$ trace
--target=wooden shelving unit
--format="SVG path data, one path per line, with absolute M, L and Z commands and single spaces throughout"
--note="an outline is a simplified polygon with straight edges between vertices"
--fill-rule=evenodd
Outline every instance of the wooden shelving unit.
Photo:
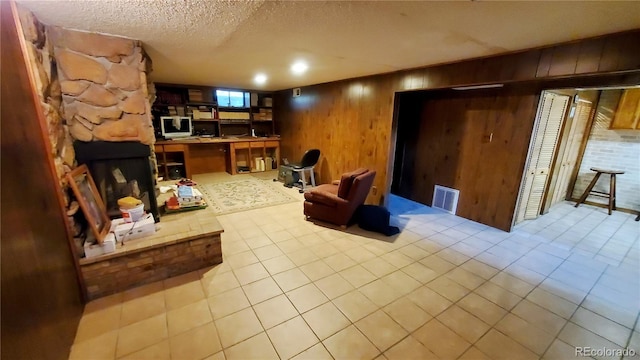
M 273 93 L 239 89 L 222 89 L 214 87 L 196 86 L 173 84 L 156 84 L 156 100 L 153 105 L 152 112 L 155 122 L 159 121 L 160 116 L 190 116 L 193 122 L 194 130 L 194 135 L 205 135 L 214 137 L 252 135 L 254 132 L 256 136 L 270 136 L 275 134 L 275 128 L 272 105 Z M 233 107 L 221 106 L 216 99 L 216 93 L 217 89 L 249 93 L 249 100 L 244 107 Z
M 175 167 L 180 167 L 180 172 L 184 177 L 191 178 L 191 173 L 188 161 L 189 157 L 189 146 L 182 144 L 169 144 L 161 145 L 157 144 L 153 147 L 156 154 L 158 169 L 158 173 L 163 176 L 165 180 L 169 180 L 172 168 Z
M 279 141 L 270 140 L 262 141 L 252 141 L 239 141 L 230 144 L 230 155 L 231 175 L 242 173 L 268 171 L 277 168 L 277 162 L 280 157 L 280 152 Z M 258 158 L 265 160 L 265 169 L 263 170 L 257 167 L 256 160 Z M 239 163 L 242 164 L 246 163 L 246 167 L 250 170 L 246 171 L 240 170 Z M 272 158 L 271 168 L 267 168 L 267 158 Z

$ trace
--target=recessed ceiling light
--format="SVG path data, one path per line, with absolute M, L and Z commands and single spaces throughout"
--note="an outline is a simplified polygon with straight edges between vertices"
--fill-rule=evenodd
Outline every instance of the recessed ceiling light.
M 294 74 L 299 75 L 304 73 L 308 69 L 308 65 L 305 62 L 301 61 L 297 61 L 291 66 L 291 70 Z
M 261 85 L 265 84 L 267 80 L 267 76 L 264 74 L 257 74 L 254 78 L 254 82 L 259 85 Z

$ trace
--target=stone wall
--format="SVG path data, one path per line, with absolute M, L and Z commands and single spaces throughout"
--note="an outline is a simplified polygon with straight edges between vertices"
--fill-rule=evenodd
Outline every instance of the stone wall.
M 155 141 L 150 110 L 150 102 L 147 81 L 147 73 L 151 65 L 139 41 L 100 34 L 81 32 L 52 26 L 47 28 L 47 34 L 53 46 L 59 77 L 62 96 L 62 115 L 73 138 L 82 141 L 136 141 L 151 145 Z
M 32 13 L 17 6 L 18 13 L 22 29 L 22 34 L 26 44 L 26 57 L 30 70 L 33 75 L 35 90 L 41 105 L 51 147 L 51 154 L 58 179 L 67 213 L 69 224 L 76 247 L 80 250 L 84 236 L 82 224 L 76 220 L 79 207 L 77 201 L 71 200 L 69 187 L 66 183 L 65 176 L 75 165 L 75 154 L 69 129 L 60 113 L 62 99 L 59 79 L 57 69 L 53 55 L 53 47 L 46 33 L 45 26 L 39 22 Z
M 596 111 L 595 118 L 586 146 L 578 176 L 572 196 L 574 198 L 579 198 L 595 175 L 589 168 L 594 167 L 606 169 L 622 170 L 626 173 L 616 177 L 616 207 L 640 211 L 640 205 L 640 166 L 640 130 L 611 130 L 609 127 L 616 111 L 622 90 L 603 90 Z M 609 175 L 603 175 L 598 181 L 593 190 L 605 192 L 609 192 Z M 586 200 L 606 204 L 608 200 L 600 197 L 591 196 Z
M 34 17 L 32 13 L 18 6 L 18 12 L 27 49 L 27 61 L 34 76 L 35 88 L 45 117 L 55 168 L 62 185 L 65 172 L 74 165 L 75 155 L 68 127 L 63 121 L 60 111 L 62 100 L 59 79 L 53 56 L 53 48 L 49 38 L 46 34 L 45 27 Z M 68 197 L 64 199 L 68 204 Z

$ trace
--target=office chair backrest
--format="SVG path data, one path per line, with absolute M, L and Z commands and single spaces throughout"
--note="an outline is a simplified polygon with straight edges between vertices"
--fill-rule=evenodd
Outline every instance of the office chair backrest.
M 311 167 L 316 165 L 319 159 L 320 155 L 320 150 L 316 149 L 310 149 L 305 152 L 301 161 L 300 166 L 304 168 L 307 167 Z

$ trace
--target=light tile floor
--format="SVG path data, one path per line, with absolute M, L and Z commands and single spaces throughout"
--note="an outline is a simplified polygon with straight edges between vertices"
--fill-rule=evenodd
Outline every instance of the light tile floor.
M 510 234 L 394 196 L 390 198 L 391 221 L 402 228 L 400 235 L 388 238 L 353 226 L 345 231 L 304 221 L 301 202 L 231 214 L 218 217 L 225 229 L 223 237 L 224 264 L 102 298 L 87 304 L 71 354 L 72 359 L 403 359 L 565 359 L 577 357 L 575 347 L 590 347 L 593 351 L 608 349 L 609 353 L 595 358 L 618 358 L 614 352 L 629 348 L 640 354 L 638 315 L 640 311 L 640 228 L 632 215 L 616 212 L 609 217 L 604 209 L 584 205 L 576 209 L 569 203 L 558 204 L 548 215 L 522 223 Z M 225 181 L 226 174 L 196 177 L 200 181 Z M 303 198 L 295 189 L 288 189 L 292 195 Z

